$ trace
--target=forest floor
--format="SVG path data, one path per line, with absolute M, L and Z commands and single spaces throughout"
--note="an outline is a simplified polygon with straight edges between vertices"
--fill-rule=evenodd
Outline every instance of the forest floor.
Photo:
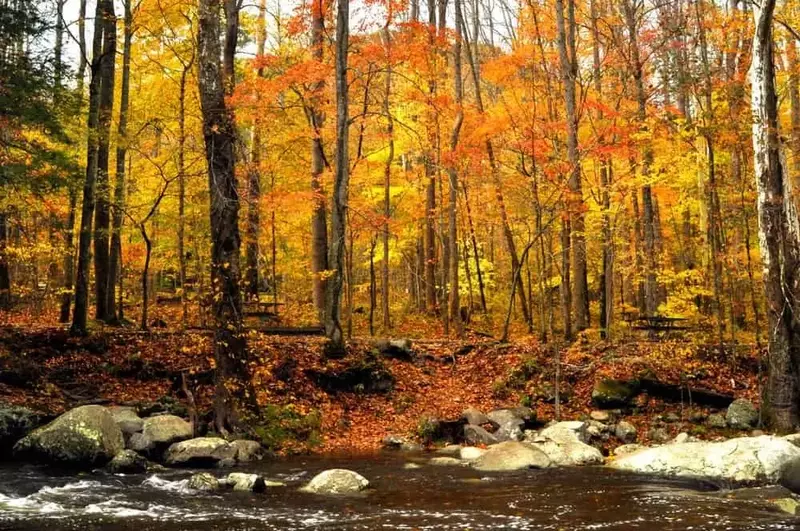
M 685 340 L 653 342 L 632 338 L 617 342 L 593 342 L 584 338 L 569 346 L 540 343 L 531 337 L 507 343 L 476 336 L 464 340 L 436 339 L 413 341 L 413 360 L 390 359 L 376 354 L 372 338 L 356 338 L 349 344 L 347 357 L 338 361 L 322 359 L 323 337 L 273 337 L 250 331 L 248 339 L 254 384 L 258 399 L 274 425 L 261 435 L 282 452 L 352 452 L 378 449 L 387 435 L 416 437 L 424 418 L 455 419 L 470 405 L 484 411 L 523 404 L 533 408 L 543 423 L 554 418 L 555 352 L 561 358 L 561 419 L 581 418 L 593 409 L 591 395 L 595 381 L 602 378 L 630 379 L 645 375 L 661 382 L 747 398 L 758 404 L 759 354 L 754 347 L 721 350 Z M 83 403 L 134 404 L 157 402 L 167 396 L 185 404 L 183 377 L 195 397 L 199 414 L 209 411 L 213 393 L 213 359 L 210 333 L 201 331 L 165 331 L 141 332 L 128 329 L 104 329 L 84 338 L 71 338 L 63 326 L 9 326 L 0 327 L 0 402 L 22 405 L 54 414 Z M 668 402 L 641 394 L 626 419 L 639 428 L 640 442 L 647 442 L 647 429 L 669 411 L 678 413 L 682 421 L 664 425 L 671 435 L 692 429 L 688 420 L 698 409 L 710 414 L 709 408 L 690 407 L 688 398 Z M 372 385 L 377 377 L 391 380 L 391 386 Z

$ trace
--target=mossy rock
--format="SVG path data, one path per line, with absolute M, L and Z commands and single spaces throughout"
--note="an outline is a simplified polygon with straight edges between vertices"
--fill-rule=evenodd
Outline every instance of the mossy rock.
M 49 424 L 35 430 L 18 442 L 14 448 L 15 454 L 29 459 L 63 465 L 87 468 L 105 464 L 124 449 L 123 434 L 107 408 L 95 405 L 89 405 L 76 408 L 62 415 Z
M 595 382 L 594 388 L 592 392 L 592 399 L 596 406 L 602 409 L 611 409 L 629 406 L 633 400 L 641 391 L 641 386 L 639 380 L 630 380 L 630 381 L 611 379 L 602 379 Z

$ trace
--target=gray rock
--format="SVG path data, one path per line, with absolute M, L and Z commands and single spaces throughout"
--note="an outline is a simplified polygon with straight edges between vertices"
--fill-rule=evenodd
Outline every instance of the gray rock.
M 714 428 L 721 429 L 727 427 L 727 424 L 724 416 L 720 414 L 712 414 L 707 417 L 707 423 L 709 427 Z
M 464 461 L 472 461 L 476 460 L 486 453 L 487 450 L 480 448 L 469 446 L 462 448 L 459 454 L 460 459 Z
M 223 439 L 214 437 L 201 437 L 174 443 L 170 446 L 164 455 L 164 463 L 171 466 L 212 466 L 225 459 L 236 460 L 237 449 L 229 443 Z
M 374 348 L 380 352 L 382 356 L 408 361 L 413 360 L 414 354 L 411 340 L 407 339 L 381 339 L 374 342 Z
M 173 443 L 185 440 L 192 438 L 193 432 L 191 424 L 179 417 L 171 415 L 160 415 L 144 419 L 142 434 L 146 437 L 157 447 L 165 447 Z
M 628 444 L 624 444 L 614 449 L 613 454 L 616 456 L 621 456 L 633 453 L 641 450 L 647 448 L 644 446 L 639 444 L 632 443 Z
M 722 442 L 691 442 L 667 445 L 646 449 L 620 457 L 609 465 L 613 468 L 641 473 L 667 477 L 688 477 L 751 483 L 772 484 L 790 481 L 796 477 L 789 465 L 800 465 L 800 448 L 779 437 L 763 436 L 754 438 L 747 437 L 732 439 Z
M 612 416 L 609 411 L 601 410 L 595 410 L 590 413 L 590 419 L 595 421 L 600 422 L 606 423 L 612 421 Z
M 437 454 L 446 455 L 450 455 L 450 456 L 459 454 L 462 446 L 455 444 L 449 444 L 442 448 L 437 449 L 436 452 Z
M 499 427 L 494 434 L 497 440 L 502 441 L 510 441 L 508 440 L 518 441 L 522 439 L 525 425 L 525 421 L 518 413 L 511 409 L 499 409 L 491 412 L 487 415 L 491 422 L 495 423 Z
M 264 492 L 266 488 L 266 483 L 263 477 L 256 474 L 240 473 L 231 473 L 226 476 L 225 482 L 227 486 L 232 487 L 234 491 L 260 492 Z
M 767 507 L 776 508 L 791 515 L 797 515 L 800 502 L 796 496 L 789 490 L 781 486 L 774 485 L 762 487 L 744 488 L 727 491 L 723 491 L 711 494 L 713 496 L 743 501 L 759 503 Z
M 113 473 L 126 474 L 132 474 L 143 473 L 147 471 L 148 461 L 133 450 L 127 449 L 118 453 L 108 464 L 108 470 Z
M 615 436 L 619 439 L 625 443 L 631 443 L 637 440 L 638 433 L 636 427 L 632 424 L 626 421 L 621 421 L 616 425 L 615 432 Z
M 105 464 L 124 448 L 123 435 L 107 408 L 95 405 L 89 405 L 76 408 L 62 415 L 50 423 L 33 431 L 17 443 L 13 449 L 16 454 L 53 463 L 82 467 L 89 467 Z
M 115 421 L 124 435 L 130 435 L 142 431 L 144 422 L 137 414 L 135 408 L 122 406 L 114 406 L 109 409 Z
M 314 477 L 308 484 L 301 488 L 301 491 L 318 494 L 347 494 L 360 492 L 369 486 L 369 481 L 365 478 L 356 472 L 344 469 L 331 469 L 322 472 Z
M 482 471 L 508 471 L 532 468 L 547 468 L 551 463 L 547 455 L 539 449 L 527 444 L 516 441 L 506 441 L 490 447 L 480 458 L 473 462 L 473 468 Z
M 586 437 L 585 422 L 561 422 L 541 430 L 538 436 L 529 442 L 536 448 L 545 453 L 551 462 L 551 466 L 576 466 L 598 464 L 603 463 L 603 456 L 599 450 L 585 443 Z
M 148 453 L 155 449 L 155 445 L 148 437 L 141 433 L 135 433 L 130 436 L 127 442 L 127 448 L 140 453 Z
M 419 469 L 423 467 L 420 464 L 412 462 L 411 462 L 404 464 L 403 468 L 408 470 Z
M 673 444 L 679 444 L 687 442 L 695 442 L 691 439 L 694 439 L 689 434 L 685 432 L 681 432 L 670 442 Z
M 431 465 L 438 466 L 460 466 L 463 464 L 461 460 L 453 457 L 442 456 L 444 457 L 436 457 L 432 458 L 427 462 Z
M 671 438 L 670 434 L 663 428 L 654 427 L 648 431 L 648 437 L 651 442 L 658 444 L 663 444 L 669 442 Z
M 464 439 L 467 444 L 472 445 L 486 445 L 488 446 L 500 442 L 497 437 L 490 433 L 480 426 L 468 424 L 464 426 Z
M 0 404 L 0 451 L 5 451 L 11 449 L 15 443 L 35 429 L 41 426 L 44 419 L 44 415 L 23 407 Z
M 470 407 L 463 411 L 462 416 L 468 425 L 481 426 L 486 424 L 490 424 L 491 422 L 488 416 L 476 408 Z
M 187 483 L 187 488 L 197 491 L 208 492 L 219 490 L 220 486 L 221 486 L 219 480 L 214 476 L 208 473 L 199 473 L 191 476 Z
M 640 392 L 641 388 L 637 381 L 626 381 L 611 379 L 603 379 L 596 381 L 592 393 L 592 399 L 596 406 L 602 409 L 611 409 L 628 406 Z
M 726 414 L 726 423 L 731 427 L 737 429 L 751 429 L 758 423 L 758 411 L 752 403 L 745 399 L 737 399 L 732 402 L 728 408 Z
M 784 436 L 783 439 L 788 441 L 795 445 L 796 446 L 800 447 L 800 433 L 794 433 L 796 434 L 792 434 Z
M 404 437 L 389 435 L 383 441 L 383 445 L 386 449 L 403 451 L 408 452 L 417 452 L 422 451 L 422 446 Z
M 264 450 L 262 446 L 258 441 L 248 440 L 236 440 L 229 443 L 236 451 L 235 459 L 239 462 L 248 462 L 262 459 L 264 454 Z

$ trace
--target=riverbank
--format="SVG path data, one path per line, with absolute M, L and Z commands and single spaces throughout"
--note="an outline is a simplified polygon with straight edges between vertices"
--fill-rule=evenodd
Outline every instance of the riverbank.
M 504 344 L 475 336 L 464 341 L 442 340 L 417 341 L 395 353 L 367 338 L 355 338 L 343 360 L 327 361 L 321 357 L 323 339 L 314 337 L 280 337 L 251 333 L 248 342 L 254 364 L 253 381 L 267 420 L 260 434 L 267 447 L 281 453 L 374 451 L 382 446 L 389 435 L 426 443 L 425 427 L 434 419 L 456 421 L 469 406 L 485 411 L 521 405 L 530 407 L 541 425 L 555 418 L 555 346 L 541 344 L 531 339 Z M 82 339 L 69 338 L 65 330 L 53 327 L 36 329 L 5 328 L 0 331 L 0 402 L 24 406 L 54 416 L 80 404 L 129 405 L 185 414 L 188 406 L 182 380 L 193 394 L 200 419 L 207 417 L 212 397 L 211 335 L 201 332 L 108 330 Z M 725 406 L 697 405 L 692 389 L 758 402 L 758 356 L 753 350 L 722 351 L 689 342 L 637 342 L 615 343 L 580 341 L 558 351 L 561 359 L 559 386 L 562 419 L 586 418 L 597 406 L 592 394 L 600 381 L 659 381 L 670 393 L 641 389 L 618 407 L 620 415 L 637 429 L 637 441 L 645 444 L 686 432 L 703 439 L 732 436 L 743 432 L 718 423 L 715 414 L 725 414 Z M 610 439 L 604 453 L 621 441 Z

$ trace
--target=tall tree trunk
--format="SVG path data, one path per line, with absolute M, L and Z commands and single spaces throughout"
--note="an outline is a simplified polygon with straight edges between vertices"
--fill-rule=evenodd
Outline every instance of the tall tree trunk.
M 483 277 L 480 262 L 480 255 L 472 217 L 468 193 L 466 185 L 462 187 L 464 194 L 464 198 L 472 248 L 476 265 L 476 273 L 481 303 L 481 308 L 484 314 L 487 312 L 487 305 L 486 301 Z
M 324 81 L 320 80 L 312 86 L 312 92 L 309 118 L 312 127 L 311 162 L 311 187 L 314 205 L 311 224 L 312 244 L 311 254 L 313 281 L 313 299 L 321 322 L 325 322 L 326 272 L 328 268 L 328 245 L 326 203 L 325 195 L 321 183 L 321 177 L 326 163 L 323 148 L 322 132 L 324 117 L 321 108 L 325 90 Z M 311 5 L 312 13 L 312 33 L 311 38 L 312 58 L 320 64 L 323 60 L 325 9 L 323 0 L 313 0 Z
M 109 266 L 107 310 L 109 318 L 113 320 L 117 320 L 116 301 L 115 296 L 117 283 L 121 270 L 121 254 L 122 250 L 121 237 L 121 231 L 123 223 L 126 161 L 127 151 L 127 129 L 129 102 L 130 78 L 131 44 L 133 34 L 131 0 L 124 0 L 124 24 L 123 57 L 121 84 L 120 111 L 117 134 L 116 168 L 113 217 L 112 224 L 111 253 Z
M 225 93 L 229 95 L 233 93 L 236 84 L 235 67 L 235 57 L 238 44 L 239 22 L 239 13 L 242 4 L 242 0 L 222 0 L 225 17 L 225 30 L 222 53 L 223 67 L 223 81 L 225 88 Z
M 186 216 L 185 212 L 186 194 L 186 164 L 185 160 L 186 142 L 186 100 L 187 78 L 194 62 L 194 56 L 191 61 L 184 64 L 179 84 L 178 151 L 178 185 L 179 189 L 178 204 L 178 236 L 179 272 L 180 277 L 182 314 L 181 321 L 184 328 L 188 325 L 188 304 L 186 280 L 187 276 L 187 260 L 185 246 L 185 236 Z
M 10 306 L 11 298 L 11 292 L 9 266 L 7 250 L 8 232 L 8 217 L 5 211 L 0 210 L 0 309 L 6 309 Z
M 384 168 L 384 218 L 382 235 L 383 255 L 381 278 L 381 302 L 384 330 L 388 331 L 391 327 L 391 322 L 389 304 L 389 252 L 391 205 L 391 170 L 394 160 L 395 151 L 394 134 L 394 122 L 390 107 L 390 101 L 392 86 L 392 77 L 393 73 L 392 64 L 392 38 L 390 28 L 392 21 L 392 10 L 390 5 L 386 24 L 383 29 L 383 39 L 386 51 L 387 68 L 385 78 L 385 93 L 383 103 L 383 112 L 387 123 L 386 130 L 388 138 L 388 153 Z
M 653 315 L 657 312 L 658 300 L 658 287 L 656 273 L 657 260 L 655 243 L 656 233 L 651 184 L 647 183 L 642 186 L 643 221 L 642 219 L 644 242 L 645 266 L 644 299 L 644 310 L 647 315 Z M 647 127 L 647 114 L 646 107 L 647 97 L 644 84 L 644 71 L 640 53 L 639 44 L 638 3 L 633 3 L 629 0 L 623 0 L 623 8 L 629 35 L 629 60 L 634 80 L 637 106 L 637 118 L 644 131 Z M 643 142 L 640 174 L 645 184 L 649 178 L 653 157 L 652 146 L 646 138 Z
M 800 329 L 798 322 L 800 283 L 800 223 L 792 195 L 792 181 L 788 173 L 779 135 L 778 104 L 775 83 L 774 48 L 772 22 L 776 0 L 764 0 L 760 6 L 754 4 L 755 34 L 753 45 L 751 75 L 751 101 L 753 117 L 753 140 L 755 175 L 758 193 L 759 235 L 764 274 L 769 324 L 769 368 L 767 392 L 767 417 L 775 428 L 782 431 L 793 431 L 798 423 L 798 371 L 800 367 Z
M 110 187 L 109 170 L 110 148 L 110 130 L 113 110 L 115 78 L 116 40 L 116 19 L 113 0 L 101 0 L 103 4 L 103 45 L 100 75 L 99 117 L 97 131 L 98 138 L 96 196 L 94 238 L 95 306 L 95 316 L 97 320 L 110 321 L 109 309 L 107 305 L 109 298 L 109 279 L 110 275 L 109 264 L 110 234 Z
M 463 326 L 460 315 L 458 232 L 457 228 L 458 176 L 455 152 L 458 146 L 461 128 L 464 120 L 463 103 L 462 64 L 462 29 L 465 25 L 462 12 L 462 0 L 454 0 L 455 14 L 455 38 L 453 47 L 454 81 L 454 97 L 457 108 L 456 116 L 451 133 L 450 146 L 449 189 L 448 234 L 450 278 L 449 293 L 449 319 L 455 326 L 456 333 L 459 338 L 463 337 Z
M 790 102 L 791 124 L 791 147 L 793 163 L 792 168 L 794 185 L 800 186 L 800 63 L 798 62 L 797 39 L 792 35 L 788 36 L 787 50 L 788 66 L 789 70 L 788 89 Z
M 259 292 L 259 265 L 260 205 L 261 193 L 260 174 L 261 148 L 262 150 L 261 132 L 262 126 L 260 120 L 256 118 L 253 128 L 250 167 L 248 173 L 248 212 L 245 237 L 246 243 L 246 261 L 245 288 L 246 292 L 250 298 L 257 300 Z M 260 0 L 257 24 L 257 56 L 261 57 L 265 54 L 266 40 L 266 0 Z M 257 73 L 260 78 L 264 76 L 264 68 L 260 66 Z
M 212 271 L 212 303 L 214 319 L 215 394 L 214 420 L 217 430 L 224 435 L 240 425 L 240 408 L 257 409 L 250 377 L 245 340 L 242 324 L 242 297 L 240 289 L 240 238 L 238 224 L 240 206 L 234 171 L 235 157 L 234 153 L 235 129 L 232 114 L 226 105 L 223 74 L 220 62 L 220 0 L 199 0 L 198 56 L 199 60 L 199 87 L 210 192 L 210 221 L 212 245 L 211 267 Z
M 98 1 L 96 9 L 90 70 L 89 101 L 87 120 L 87 160 L 84 184 L 75 290 L 75 299 L 71 335 L 85 335 L 87 331 L 87 317 L 89 298 L 89 266 L 91 255 L 91 249 L 93 217 L 95 206 L 95 193 L 97 173 L 98 129 L 102 55 L 104 26 L 103 19 L 104 10 L 102 1 Z
M 563 335 L 565 340 L 569 341 L 573 338 L 572 323 L 572 298 L 570 262 L 570 220 L 568 214 L 562 214 L 561 243 L 561 283 L 560 287 L 561 301 L 561 308 L 563 327 Z
M 434 166 L 435 150 L 437 143 L 435 122 L 438 118 L 432 108 L 436 93 L 436 80 L 434 74 L 428 79 L 429 105 L 427 132 L 428 149 L 425 155 L 426 211 L 425 226 L 425 272 L 426 306 L 428 310 L 435 313 L 438 306 L 436 284 L 436 250 L 437 246 L 436 235 L 436 174 Z M 436 0 L 428 0 L 428 11 L 429 15 L 428 28 L 429 36 L 428 43 L 430 48 L 429 53 L 435 55 L 436 31 Z
M 336 83 L 337 135 L 336 168 L 333 192 L 332 209 L 332 236 L 328 262 L 334 269 L 327 286 L 325 316 L 326 316 L 325 329 L 329 342 L 327 352 L 331 355 L 340 354 L 344 349 L 344 339 L 340 322 L 341 306 L 341 296 L 344 272 L 344 253 L 346 242 L 349 177 L 349 116 L 348 109 L 349 99 L 347 77 L 349 33 L 349 0 L 339 0 L 337 7 L 336 48 L 336 58 L 335 79 Z
M 567 123 L 567 153 L 570 166 L 570 173 L 568 182 L 569 196 L 567 203 L 567 213 L 570 219 L 571 259 L 572 264 L 573 298 L 575 313 L 575 325 L 577 332 L 587 328 L 589 323 L 589 302 L 587 276 L 586 251 L 584 229 L 584 205 L 581 186 L 581 168 L 578 150 L 578 120 L 576 106 L 576 97 L 577 59 L 575 45 L 575 35 L 576 29 L 574 0 L 567 0 L 567 21 L 564 16 L 564 0 L 556 0 L 555 6 L 558 31 L 558 44 Z

